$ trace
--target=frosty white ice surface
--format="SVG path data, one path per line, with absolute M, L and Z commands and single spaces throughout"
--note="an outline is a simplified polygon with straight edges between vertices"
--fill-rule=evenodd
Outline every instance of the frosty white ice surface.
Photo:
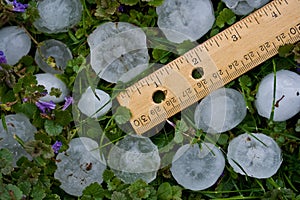
M 244 170 L 248 176 L 259 178 L 268 178 L 275 174 L 279 168 L 282 162 L 281 150 L 275 141 L 270 137 L 260 133 L 255 133 L 249 134 L 245 133 L 235 138 L 229 143 L 227 157 L 229 163 L 237 173 L 245 175 Z
M 149 138 L 144 137 L 140 136 L 127 135 L 126 137 L 117 143 L 117 145 L 113 146 L 109 154 L 108 159 L 108 164 L 115 174 L 118 177 L 126 183 L 132 183 L 137 180 L 141 179 L 148 183 L 154 180 L 156 177 L 157 170 L 159 169 L 160 163 L 160 159 L 158 149 L 152 142 Z
M 116 83 L 122 75 L 132 69 L 141 64 L 148 64 L 149 57 L 146 42 L 146 36 L 144 32 L 139 28 L 135 26 L 125 22 L 120 22 L 116 23 L 108 22 L 101 25 L 88 37 L 88 41 L 91 51 L 91 65 L 96 74 L 101 78 L 109 82 Z
M 95 89 L 95 94 L 93 91 L 90 86 L 88 87 L 79 100 L 78 105 L 79 110 L 83 113 L 89 117 L 97 118 L 102 116 L 108 112 L 112 106 L 112 104 L 110 96 L 105 92 L 101 90 L 97 89 Z
M 292 71 L 285 70 L 281 70 L 276 72 L 276 92 L 275 99 L 274 116 L 273 121 L 284 121 L 292 117 L 297 114 L 300 110 L 300 76 Z M 274 74 L 272 73 L 264 77 L 259 86 L 258 93 L 257 91 L 255 104 L 258 112 L 262 117 L 270 118 L 272 107 L 273 102 L 274 82 Z
M 72 59 L 72 54 L 69 48 L 63 43 L 57 40 L 51 39 L 42 42 L 40 47 L 36 50 L 35 56 L 35 60 L 39 67 L 41 69 L 45 72 L 52 73 L 52 74 L 63 73 L 63 71 L 66 67 L 68 61 Z M 48 64 L 47 63 L 47 59 L 48 61 L 49 57 L 55 59 L 52 61 L 56 64 L 55 68 L 54 68 Z
M 163 4 L 155 9 L 158 15 L 158 27 L 162 29 L 168 40 L 176 43 L 180 43 L 185 40 L 189 40 L 194 41 L 198 39 L 210 30 L 213 24 L 215 19 L 214 14 L 214 10 L 212 4 L 210 0 L 165 0 Z
M 232 10 L 235 14 L 240 15 L 246 15 L 253 11 L 253 10 L 261 7 L 270 1 L 271 0 L 222 0 L 226 5 L 228 8 Z
M 6 123 L 7 127 L 7 131 L 6 131 L 3 126 L 1 122 L 0 125 L 0 149 L 2 148 L 6 148 L 10 150 L 13 154 L 14 158 L 13 162 L 15 167 L 18 159 L 24 156 L 31 160 L 32 158 L 25 150 L 14 138 L 14 134 L 16 134 L 23 142 L 27 142 L 33 140 L 34 140 L 34 135 L 37 130 L 36 129 L 30 122 L 28 118 L 25 115 L 21 114 L 12 114 L 10 115 L 6 115 L 5 118 Z
M 69 90 L 67 88 L 65 83 L 56 77 L 52 74 L 48 73 L 41 73 L 39 74 L 35 74 L 38 85 L 43 85 L 47 91 L 48 94 L 40 98 L 40 100 L 50 102 L 48 101 L 52 101 L 55 103 L 63 102 L 65 97 L 69 94 Z M 52 88 L 57 88 L 62 92 L 60 96 L 58 97 L 52 96 L 50 95 L 51 89 Z
M 58 153 L 56 160 L 59 160 L 61 162 L 56 162 L 57 168 L 53 176 L 61 182 L 60 187 L 66 192 L 72 195 L 77 196 L 81 196 L 83 191 L 86 187 L 92 183 L 96 182 L 101 184 L 103 180 L 102 175 L 106 168 L 106 164 L 104 160 L 100 155 L 99 149 L 99 145 L 93 140 L 89 138 L 81 137 L 70 140 L 72 141 L 69 144 L 69 148 L 66 152 Z
M 82 10 L 82 5 L 80 0 L 39 0 L 37 6 L 39 13 L 40 17 L 32 24 L 40 31 L 46 33 L 53 33 L 66 32 L 70 28 L 77 24 L 81 20 Z
M 192 146 L 189 144 L 184 145 L 178 149 L 174 157 L 172 162 L 171 173 L 178 183 L 187 189 L 194 190 L 194 191 L 201 190 L 208 188 L 214 184 L 218 179 L 221 175 L 224 169 L 225 165 L 225 160 L 223 155 L 221 151 L 216 147 L 212 144 L 208 143 L 202 143 L 200 149 L 198 144 L 195 144 Z
M 148 68 L 148 64 L 141 64 L 135 67 L 136 68 L 131 69 L 122 75 L 118 81 L 120 81 L 124 83 L 128 82 L 130 81 L 138 75 L 142 73 Z
M 202 129 L 204 132 L 211 133 L 221 133 L 229 130 L 233 128 L 239 124 L 243 120 L 246 115 L 247 110 L 245 102 L 242 94 L 237 91 L 233 89 L 227 88 L 221 88 L 214 91 L 204 98 L 196 108 L 194 116 L 195 123 L 198 129 Z
M 15 26 L 10 26 L 0 29 L 0 51 L 3 51 L 6 57 L 8 65 L 13 65 L 17 63 L 23 56 L 27 55 L 30 50 L 31 46 L 31 41 L 29 37 L 23 29 L 19 27 Z

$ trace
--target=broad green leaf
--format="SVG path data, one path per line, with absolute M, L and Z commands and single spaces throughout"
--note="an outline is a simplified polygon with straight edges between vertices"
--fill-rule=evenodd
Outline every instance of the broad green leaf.
M 173 195 L 172 199 L 175 200 L 181 200 L 182 194 L 182 188 L 179 186 L 172 186 L 172 197 Z
M 120 3 L 123 4 L 127 5 L 132 6 L 138 3 L 140 1 L 138 0 L 120 0 Z
M 182 143 L 183 141 L 183 132 L 184 134 L 187 130 L 188 132 L 188 127 L 186 123 L 182 120 L 181 121 L 177 121 L 176 124 L 175 130 L 174 141 L 177 143 Z
M 10 174 L 13 170 L 12 161 L 13 163 L 13 155 L 9 150 L 4 148 L 5 149 L 0 149 L 0 172 L 5 175 L 6 175 Z M 0 136 L 0 141 L 1 139 L 1 134 Z
M 127 200 L 127 198 L 125 194 L 121 192 L 115 191 L 114 191 L 111 197 L 111 200 Z
M 9 193 L 9 198 L 6 199 L 8 199 L 21 200 L 23 196 L 23 194 L 21 190 L 16 186 L 11 184 L 8 184 L 6 187 L 6 189 Z
M 51 120 L 46 120 L 44 124 L 45 130 L 48 134 L 48 135 L 52 136 L 56 136 L 60 134 L 61 132 L 62 134 L 63 127 L 57 123 Z
M 227 22 L 228 26 L 229 25 L 233 24 L 236 20 L 236 16 L 235 15 L 230 9 L 226 8 L 224 8 L 219 14 L 216 19 L 216 24 L 219 28 L 223 28 Z
M 158 199 L 165 200 L 171 200 L 172 198 L 172 189 L 171 185 L 167 182 L 165 182 L 161 184 L 158 189 L 157 192 Z
M 121 106 L 117 108 L 114 118 L 117 123 L 120 124 L 124 124 L 130 120 L 131 114 L 129 109 L 125 107 Z

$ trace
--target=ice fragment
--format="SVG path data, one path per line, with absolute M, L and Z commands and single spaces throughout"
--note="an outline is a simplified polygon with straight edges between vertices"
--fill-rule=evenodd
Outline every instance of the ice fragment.
M 253 10 L 261 7 L 270 1 L 271 0 L 222 0 L 226 5 L 228 8 L 232 10 L 235 14 L 240 15 L 246 15 L 253 11 Z
M 63 73 L 63 71 L 66 67 L 67 66 L 67 62 L 72 59 L 72 55 L 70 49 L 63 43 L 57 40 L 51 39 L 42 42 L 39 48 L 37 48 L 35 55 L 35 60 L 39 67 L 41 69 L 45 72 L 52 73 L 52 74 Z

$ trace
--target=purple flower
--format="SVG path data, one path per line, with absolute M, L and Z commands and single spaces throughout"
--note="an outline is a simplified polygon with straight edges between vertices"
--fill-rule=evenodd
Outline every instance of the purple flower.
M 60 141 L 56 141 L 52 146 L 52 148 L 55 154 L 56 152 L 56 155 L 62 146 L 62 142 Z
M 121 13 L 125 11 L 125 9 L 123 5 L 120 5 L 118 8 L 118 12 L 122 12 Z
M 12 1 L 14 2 L 12 2 L 8 0 L 6 0 L 7 4 L 12 5 L 13 7 L 13 11 L 18 12 L 25 12 L 27 7 L 28 7 L 28 4 L 24 4 L 20 3 L 15 0 Z
M 39 100 L 40 101 L 38 101 L 35 103 L 36 105 L 40 110 L 41 111 L 43 112 L 41 113 L 45 113 L 46 111 L 50 111 L 54 109 L 55 109 L 56 105 L 53 101 L 47 102 Z
M 62 109 L 64 111 L 65 110 L 74 102 L 73 97 L 70 96 L 68 97 L 63 98 L 65 99 L 65 101 L 64 105 Z
M 0 64 L 6 64 L 7 62 L 6 57 L 3 51 L 0 51 Z
M 26 97 L 25 97 L 21 100 L 25 103 L 26 101 L 27 103 L 29 99 Z

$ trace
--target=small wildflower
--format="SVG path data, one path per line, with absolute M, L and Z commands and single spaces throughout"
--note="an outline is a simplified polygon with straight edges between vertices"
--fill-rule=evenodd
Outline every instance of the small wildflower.
M 6 57 L 3 51 L 0 51 L 0 64 L 6 64 L 7 62 Z
M 50 111 L 54 109 L 55 109 L 56 105 L 53 101 L 48 102 L 42 101 L 38 100 L 40 101 L 38 101 L 35 103 L 38 108 L 43 112 L 41 113 L 45 113 L 46 111 Z
M 119 12 L 123 13 L 125 10 L 124 6 L 122 5 L 121 4 L 118 8 L 118 12 Z
M 74 99 L 73 101 L 73 97 L 70 96 L 68 97 L 63 98 L 65 99 L 65 103 L 62 109 L 63 111 L 67 109 L 72 103 L 73 105 Z
M 12 5 L 13 7 L 13 11 L 18 12 L 25 12 L 28 6 L 28 4 L 24 4 L 20 3 L 15 0 L 12 1 L 6 0 L 7 4 Z
M 29 99 L 25 97 L 21 100 L 25 103 L 26 101 L 27 103 Z
M 55 154 L 56 152 L 56 155 L 62 146 L 62 142 L 60 141 L 56 141 L 52 146 L 52 148 Z
M 176 128 L 176 125 L 172 122 L 167 119 L 166 122 L 174 128 Z

